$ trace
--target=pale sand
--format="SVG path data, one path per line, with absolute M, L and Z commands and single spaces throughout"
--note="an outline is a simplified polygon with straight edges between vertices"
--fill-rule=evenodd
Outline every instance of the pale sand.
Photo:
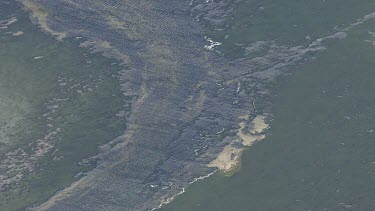
M 246 128 L 246 119 L 247 121 L 249 116 L 245 115 L 240 117 L 245 122 L 241 122 L 237 134 L 242 140 L 242 146 L 247 147 L 252 146 L 255 142 L 259 141 L 265 138 L 265 134 L 261 134 L 270 126 L 265 121 L 266 117 L 262 115 L 257 116 L 252 120 L 248 133 L 245 132 Z M 217 158 L 208 164 L 208 167 L 215 167 L 224 172 L 228 172 L 236 169 L 240 161 L 241 155 L 244 149 L 245 148 L 237 148 L 232 145 L 238 140 L 234 140 L 234 141 L 224 148 L 222 152 L 218 156 Z
M 18 31 L 11 34 L 14 36 L 19 36 L 24 34 L 24 32 L 20 31 Z
M 75 191 L 84 189 L 89 185 L 92 180 L 94 175 L 92 174 L 88 174 L 88 175 L 75 182 L 74 182 L 68 187 L 58 192 L 47 201 L 36 207 L 30 208 L 29 209 L 33 211 L 46 211 L 52 207 L 57 203 L 61 201 L 67 197 L 72 195 Z
M 263 134 L 259 134 L 245 133 L 244 130 L 246 126 L 246 124 L 247 123 L 243 122 L 241 123 L 240 124 L 240 129 L 239 129 L 237 134 L 242 140 L 243 147 L 244 146 L 251 146 L 252 144 L 265 138 L 265 135 Z
M 15 17 L 13 17 L 7 20 L 0 20 L 0 29 L 8 29 L 8 26 L 18 21 L 19 20 Z
M 94 48 L 93 52 L 102 52 L 103 55 L 111 58 L 115 58 L 123 62 L 122 64 L 128 64 L 131 62 L 129 56 L 121 52 L 116 48 L 112 46 L 110 42 L 98 39 L 94 40 L 96 41 L 87 41 L 83 42 L 78 46 L 80 47 L 89 48 L 87 47 L 92 47 Z
M 43 11 L 43 9 L 37 4 L 29 0 L 20 0 L 20 1 L 24 6 L 27 9 L 31 11 L 31 16 L 36 19 L 38 23 L 42 29 L 56 37 L 58 40 L 62 40 L 67 34 L 64 32 L 57 32 L 53 30 L 48 26 L 47 21 L 47 16 L 48 16 L 47 12 Z
M 251 124 L 252 126 L 250 130 L 250 132 L 254 134 L 261 133 L 270 126 L 265 121 L 265 119 L 266 117 L 263 115 L 259 115 L 257 116 L 253 119 L 253 120 Z
M 237 165 L 239 162 L 240 156 L 243 149 L 238 149 L 232 146 L 233 145 L 229 145 L 227 146 L 226 146 L 216 159 L 209 163 L 208 166 L 209 167 L 215 167 L 224 172 L 227 172 L 234 169 Z

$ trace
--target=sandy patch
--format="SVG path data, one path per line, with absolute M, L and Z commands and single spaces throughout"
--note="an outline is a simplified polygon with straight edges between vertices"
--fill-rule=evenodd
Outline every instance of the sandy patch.
M 249 127 L 246 127 L 246 122 L 248 119 L 248 115 L 245 115 L 238 117 L 244 121 L 240 123 L 240 127 L 237 133 L 238 137 L 242 140 L 242 146 L 247 147 L 252 146 L 256 142 L 261 140 L 265 138 L 265 134 L 261 134 L 269 127 L 269 124 L 265 122 L 266 117 L 263 115 L 259 115 L 254 118 L 251 123 Z M 242 148 L 234 147 L 234 143 L 239 140 L 235 140 L 224 148 L 222 152 L 218 156 L 215 160 L 211 161 L 208 165 L 208 167 L 215 167 L 224 172 L 228 172 L 234 170 L 238 165 L 240 161 L 241 155 L 244 149 Z
M 239 129 L 237 134 L 242 140 L 243 147 L 244 146 L 250 146 L 254 143 L 261 140 L 265 138 L 265 136 L 264 134 L 260 134 L 246 133 L 244 132 L 246 125 L 246 123 L 245 122 L 241 122 L 240 125 L 240 129 Z
M 124 22 L 123 22 L 116 17 L 112 16 L 105 16 L 106 20 L 107 18 L 108 25 L 114 29 L 124 30 L 126 29 L 124 25 Z
M 98 39 L 97 40 L 91 41 L 87 41 L 80 43 L 79 47 L 85 48 L 89 48 L 91 47 L 94 53 L 97 52 L 102 52 L 102 55 L 111 58 L 115 58 L 123 62 L 123 63 L 120 64 L 128 64 L 131 62 L 129 56 L 123 53 L 118 49 L 112 46 L 110 42 Z
M 8 29 L 8 26 L 18 21 L 19 20 L 15 17 L 13 17 L 7 20 L 0 20 L 0 29 Z
M 14 36 L 19 36 L 24 34 L 24 32 L 20 31 L 18 31 L 11 34 Z
M 75 191 L 84 189 L 84 188 L 88 187 L 90 182 L 92 181 L 93 175 L 94 174 L 90 174 L 73 183 L 68 187 L 58 192 L 47 201 L 37 207 L 30 208 L 30 210 L 37 211 L 45 211 L 49 209 L 55 205 L 59 202 L 72 195 Z
M 209 163 L 208 166 L 209 167 L 215 167 L 222 171 L 227 172 L 234 169 L 238 164 L 240 159 L 241 151 L 242 153 L 243 149 L 239 149 L 232 146 L 233 145 L 230 145 L 226 146 L 216 159 Z
M 251 125 L 250 132 L 254 134 L 261 133 L 266 129 L 269 127 L 269 123 L 268 125 L 265 121 L 266 117 L 263 115 L 259 115 L 255 117 L 251 123 Z
M 43 10 L 40 5 L 37 4 L 29 0 L 20 0 L 20 1 L 24 6 L 26 8 L 31 11 L 31 16 L 36 19 L 42 29 L 43 29 L 47 32 L 57 37 L 58 40 L 62 40 L 67 34 L 64 32 L 57 32 L 53 30 L 48 26 L 47 19 L 48 13 L 44 11 Z

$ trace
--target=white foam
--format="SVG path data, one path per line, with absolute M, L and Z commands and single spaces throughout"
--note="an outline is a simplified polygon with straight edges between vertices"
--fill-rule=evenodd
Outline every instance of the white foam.
M 171 202 L 178 196 L 184 193 L 185 193 L 185 188 L 182 188 L 180 192 L 179 192 L 175 195 L 169 198 L 168 198 L 160 203 L 160 205 L 156 208 L 151 209 L 152 211 L 162 208 L 162 206 L 163 206 Z M 194 180 L 189 183 L 190 184 L 192 184 L 198 181 L 209 177 L 213 175 L 217 170 L 214 171 L 204 176 L 199 177 L 192 179 Z
M 209 45 L 205 45 L 204 48 L 208 50 L 214 50 L 214 47 L 217 46 L 219 46 L 223 44 L 220 42 L 216 42 L 211 39 L 212 38 L 205 37 L 205 39 L 211 44 Z

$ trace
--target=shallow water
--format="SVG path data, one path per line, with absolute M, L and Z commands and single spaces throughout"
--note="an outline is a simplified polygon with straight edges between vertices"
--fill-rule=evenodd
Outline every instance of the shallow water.
M 129 108 L 130 99 L 124 97 L 121 90 L 118 74 L 122 69 L 115 60 L 106 58 L 97 54 L 93 54 L 87 49 L 78 48 L 78 41 L 74 39 L 58 41 L 42 32 L 30 22 L 28 15 L 20 9 L 20 5 L 0 2 L 0 20 L 6 20 L 13 19 L 17 21 L 0 30 L 0 136 L 0 173 L 1 177 L 0 190 L 0 210 L 18 210 L 44 201 L 50 197 L 58 190 L 78 179 L 95 166 L 95 160 L 82 164 L 82 160 L 99 153 L 97 147 L 112 140 L 123 133 L 125 121 L 124 117 L 115 114 L 124 114 Z M 24 32 L 14 34 L 19 31 Z
M 372 210 L 374 193 L 371 187 L 373 170 L 372 143 L 372 73 L 375 37 L 369 31 L 374 28 L 374 15 L 365 16 L 375 11 L 375 4 L 371 1 L 337 0 L 313 2 L 277 1 L 191 1 L 192 19 L 187 2 L 171 1 L 167 5 L 159 1 L 140 1 L 138 5 L 128 1 L 65 1 L 23 0 L 32 11 L 34 23 L 37 18 L 47 32 L 56 31 L 70 36 L 62 41 L 57 41 L 30 23 L 26 14 L 7 0 L 1 0 L 0 19 L 12 23 L 1 29 L 0 70 L 0 115 L 1 133 L 0 158 L 6 163 L 0 167 L 0 173 L 11 179 L 0 193 L 0 210 L 18 210 L 48 201 L 38 208 L 52 210 L 142 210 L 156 207 L 198 179 L 216 169 L 206 167 L 228 143 L 238 148 L 238 128 L 246 128 L 254 116 L 265 114 L 271 120 L 266 139 L 248 149 L 244 154 L 240 169 L 230 174 L 215 173 L 213 177 L 198 182 L 163 209 L 172 210 L 333 210 L 339 209 Z M 77 47 L 83 42 L 109 56 L 113 56 L 123 63 Z M 121 135 L 126 134 L 107 145 L 97 148 Z M 19 166 L 7 171 L 12 162 Z M 129 105 L 139 95 L 135 104 Z M 249 122 L 242 122 L 243 115 Z
M 292 76 L 280 79 L 273 86 L 274 94 L 271 99 L 272 105 L 269 111 L 274 115 L 265 140 L 256 144 L 244 153 L 240 170 L 231 177 L 218 174 L 211 178 L 195 183 L 173 202 L 160 210 L 306 210 L 375 210 L 375 189 L 372 185 L 375 181 L 374 129 L 375 117 L 374 79 L 375 75 L 375 47 L 372 42 L 375 38 L 370 32 L 375 28 L 375 19 L 348 31 L 348 36 L 344 39 L 330 43 L 329 47 L 312 61 L 302 65 L 297 65 L 290 69 L 295 72 Z M 333 15 L 339 15 L 340 11 L 331 11 Z M 351 7 L 350 15 L 357 12 Z M 315 26 L 319 31 L 323 27 Z

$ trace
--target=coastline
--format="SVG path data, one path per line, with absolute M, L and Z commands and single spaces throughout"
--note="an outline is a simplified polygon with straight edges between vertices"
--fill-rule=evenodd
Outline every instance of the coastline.
M 249 119 L 247 115 L 239 117 L 244 121 L 240 123 L 240 127 L 238 130 L 237 135 L 240 140 L 234 139 L 232 143 L 224 147 L 223 151 L 219 153 L 218 157 L 214 160 L 209 163 L 207 167 L 214 167 L 218 169 L 222 172 L 229 175 L 234 173 L 239 166 L 243 151 L 250 147 L 257 142 L 263 140 L 266 136 L 264 133 L 265 130 L 269 128 L 269 124 L 266 121 L 267 116 L 263 115 L 258 115 L 254 117 L 247 127 L 247 122 Z M 238 143 L 242 145 L 242 147 L 238 147 Z
M 206 84 L 215 84 L 222 79 L 227 77 L 232 78 L 238 77 L 236 73 L 225 75 L 228 73 L 220 73 L 220 76 L 216 75 L 212 76 L 218 80 L 211 81 L 207 79 L 202 82 L 197 79 L 193 78 L 193 80 L 197 80 L 188 85 L 195 84 L 198 88 L 186 95 L 177 89 L 183 87 L 178 84 L 180 79 L 181 80 L 191 77 L 191 76 L 185 78 L 186 74 L 182 77 L 174 73 L 172 77 L 164 75 L 162 72 L 155 74 L 150 71 L 146 71 L 139 73 L 140 69 L 135 68 L 125 72 L 123 77 L 128 83 L 123 85 L 123 91 L 134 95 L 138 94 L 141 96 L 133 104 L 132 114 L 130 118 L 133 124 L 130 124 L 123 141 L 120 141 L 100 157 L 99 170 L 96 172 L 102 172 L 98 174 L 93 173 L 93 177 L 104 175 L 104 172 L 109 169 L 107 167 L 110 163 L 108 158 L 122 160 L 121 156 L 127 156 L 127 153 L 123 148 L 127 146 L 134 147 L 129 153 L 134 157 L 136 157 L 136 152 L 139 152 L 135 145 L 137 145 L 134 140 L 138 133 L 148 131 L 138 125 L 144 124 L 137 118 L 144 118 L 148 115 L 152 115 L 154 113 L 148 111 L 151 107 L 145 107 L 145 109 L 139 109 L 147 103 L 153 102 L 149 99 L 155 100 L 153 97 L 160 97 L 159 92 L 154 90 L 170 91 L 170 93 L 179 93 L 172 96 L 174 98 L 178 98 L 178 94 L 184 96 L 184 102 L 188 104 L 181 113 L 173 112 L 171 114 L 177 114 L 182 116 L 186 115 L 191 115 L 195 118 L 186 117 L 186 121 L 182 122 L 171 120 L 172 124 L 167 121 L 162 121 L 171 128 L 188 125 L 201 115 L 200 112 L 205 109 L 212 108 L 215 103 L 224 101 L 224 97 L 230 99 L 230 103 L 225 101 L 226 104 L 222 107 L 219 106 L 211 111 L 226 111 L 230 110 L 228 104 L 233 103 L 232 98 L 228 97 L 232 94 L 234 89 L 239 94 L 242 90 L 236 83 L 219 85 L 231 90 L 221 96 L 222 97 L 212 97 L 209 92 L 214 89 L 213 86 Z M 207 151 L 197 155 L 199 155 L 197 164 L 189 161 L 183 165 L 191 165 L 195 167 L 181 170 L 188 173 L 194 172 L 187 178 L 179 178 L 183 182 L 175 187 L 170 192 L 175 194 L 172 197 L 170 193 L 161 191 L 163 196 L 161 197 L 162 201 L 164 196 L 168 196 L 166 198 L 167 204 L 177 196 L 185 192 L 185 188 L 187 184 L 191 184 L 198 180 L 206 178 L 214 173 L 211 168 L 207 169 L 200 167 L 202 163 L 210 167 L 218 167 L 226 171 L 230 171 L 236 168 L 241 158 L 241 154 L 244 148 L 237 149 L 237 148 L 231 146 L 232 141 L 238 142 L 238 136 L 242 139 L 242 144 L 245 148 L 264 138 L 265 138 L 263 131 L 266 124 L 260 120 L 265 120 L 260 117 L 253 122 L 253 126 L 249 131 L 243 132 L 247 126 L 247 118 L 235 118 L 245 111 L 248 112 L 255 113 L 255 109 L 247 109 L 246 106 L 250 107 L 254 101 L 246 101 L 246 97 L 254 98 L 254 95 L 247 95 L 243 93 L 239 98 L 240 98 L 245 106 L 239 108 L 235 107 L 234 112 L 228 115 L 228 117 L 223 118 L 226 122 L 214 129 L 211 135 L 218 133 L 228 125 L 236 125 L 227 130 L 231 133 L 235 135 L 234 139 L 226 140 L 216 146 L 210 146 L 213 151 Z M 158 59 L 151 54 L 157 53 L 163 57 L 167 57 L 163 62 L 166 64 L 158 64 L 158 68 L 173 67 L 181 67 L 173 63 L 168 56 L 172 53 L 166 52 L 160 52 L 157 46 L 151 49 L 145 48 L 150 51 L 148 55 L 143 55 L 138 58 L 134 58 L 134 56 L 121 53 L 121 51 L 126 51 L 117 46 L 120 44 L 113 42 L 108 42 L 101 38 L 93 38 L 89 45 L 82 44 L 84 47 L 90 46 L 100 52 L 102 52 L 108 56 L 118 59 L 120 58 L 124 65 L 133 66 L 131 65 L 138 66 L 141 60 L 148 59 L 154 62 Z M 321 49 L 319 45 L 325 39 L 340 38 L 343 36 L 335 36 L 333 37 L 329 36 L 324 38 L 317 43 L 313 44 L 306 49 L 296 49 L 305 52 L 319 50 Z M 168 109 L 174 109 L 175 105 L 170 106 L 169 101 L 174 103 L 175 99 L 169 98 L 165 98 L 160 101 L 157 101 Z M 48 27 L 44 30 L 53 34 L 59 39 L 64 37 L 70 33 L 54 32 L 45 24 L 40 23 L 41 26 L 45 25 Z M 138 202 L 134 203 L 141 208 L 154 206 L 158 204 L 157 199 L 153 198 L 145 204 L 147 205 L 137 205 Z M 225 163 L 229 160 L 232 161 L 231 156 L 232 153 L 237 154 L 233 162 L 228 165 L 222 165 L 219 163 Z M 196 139 L 203 136 L 200 134 L 196 136 L 190 135 L 185 140 Z M 261 78 L 268 77 L 267 72 L 263 75 L 259 73 L 254 73 L 255 76 Z M 195 158 L 196 154 L 192 152 L 191 147 L 185 147 L 190 150 L 189 158 Z M 213 160 L 218 159 L 221 154 L 224 161 L 218 161 L 218 163 L 212 164 Z M 211 68 L 209 68 L 208 73 L 198 73 L 203 75 L 207 74 L 208 75 L 213 74 Z M 180 136 L 184 132 L 176 132 L 173 138 Z M 204 49 L 204 41 L 199 41 L 199 45 Z M 201 53 L 211 59 L 212 54 Z M 65 196 L 61 198 L 61 202 L 69 198 L 69 196 Z M 176 141 L 170 141 L 171 146 L 177 145 Z M 164 80 L 169 80 L 168 85 L 163 86 Z M 154 80 L 156 80 L 159 86 L 153 87 Z M 246 70 L 247 66 L 243 67 L 240 67 L 240 71 Z M 120 152 L 120 155 L 116 156 L 110 154 Z M 144 125 L 155 124 L 156 120 Z M 155 185 L 152 181 L 146 184 L 149 185 Z M 73 30 L 72 35 L 78 34 L 79 33 Z M 54 209 L 56 210 L 63 209 L 61 206 Z M 146 112 L 144 116 L 140 115 L 141 112 Z M 46 19 L 41 19 L 43 23 L 46 23 Z M 142 78 L 142 82 L 137 81 L 138 78 Z M 180 131 L 187 130 L 181 128 L 177 128 Z M 158 207 L 160 207 L 166 203 L 162 202 Z M 198 153 L 200 150 L 204 151 L 204 148 L 199 148 Z M 153 146 L 163 148 L 157 144 Z M 174 154 L 171 149 L 168 153 Z M 158 185 L 165 184 L 159 181 Z M 212 118 L 210 115 L 204 119 Z M 208 63 L 205 59 L 202 63 Z M 210 101 L 210 97 L 216 99 Z M 155 109 L 157 113 L 162 111 Z M 168 160 L 166 161 L 175 162 L 172 158 L 172 161 Z M 128 46 L 124 48 L 128 51 Z M 181 143 L 186 143 L 183 139 Z M 220 151 L 223 147 L 225 151 Z M 130 74 L 133 78 L 129 79 Z M 199 94 L 194 93 L 198 90 Z M 147 139 L 152 137 L 150 134 Z M 203 139 L 209 136 L 207 134 Z M 143 148 L 145 144 L 141 143 Z M 203 174 L 208 176 L 199 176 Z M 195 181 L 190 183 L 189 180 Z M 169 88 L 173 86 L 173 90 Z M 152 131 L 152 135 L 156 131 Z M 136 158 L 132 161 L 136 162 Z M 76 201 L 73 203 L 80 203 Z M 216 56 L 212 56 L 216 59 Z M 173 179 L 170 180 L 175 182 Z M 219 65 L 223 63 L 222 61 Z M 162 80 L 157 79 L 162 78 Z
M 375 39 L 372 32 L 375 22 L 373 20 L 347 32 L 345 40 L 332 44 L 313 61 L 296 67 L 300 70 L 291 76 L 281 78 L 274 87 L 271 112 L 273 115 L 271 127 L 267 134 L 267 141 L 260 142 L 243 154 L 243 166 L 235 177 L 215 176 L 207 181 L 191 186 L 187 192 L 162 209 L 162 211 L 217 210 L 236 210 L 240 211 L 253 210 L 370 210 L 374 209 L 373 197 L 375 193 L 374 189 L 368 186 L 374 182 L 373 156 L 374 142 L 373 123 L 375 119 L 373 101 L 374 56 L 375 48 L 369 40 Z
M 129 56 L 122 54 L 108 42 L 103 40 L 95 39 L 92 41 L 80 44 L 81 47 L 89 47 L 93 46 L 93 52 L 103 52 L 103 56 L 107 56 L 122 60 L 124 65 L 128 65 L 130 60 Z M 65 199 L 65 197 L 69 197 L 63 189 L 49 201 L 38 207 L 33 208 L 33 210 L 43 210 L 45 205 L 46 207 L 51 208 L 57 203 Z M 40 25 L 46 32 L 51 34 L 60 40 L 68 34 L 65 32 L 54 32 L 46 23 L 46 19 L 47 15 L 45 14 L 42 19 L 38 18 L 37 19 L 42 21 Z M 31 2 L 27 1 L 25 6 L 32 12 L 40 13 L 40 8 L 35 5 Z M 147 97 L 147 91 L 143 91 L 143 97 L 141 97 L 134 103 L 133 108 L 137 110 L 136 106 L 143 103 L 143 99 Z M 191 184 L 201 179 L 203 179 L 211 175 L 217 171 L 213 171 L 205 176 L 201 176 L 195 177 L 188 183 Z M 72 189 L 79 186 L 79 183 L 83 183 L 87 180 L 84 176 L 82 179 L 73 184 Z M 114 149 L 110 149 L 110 151 L 126 146 L 122 143 L 115 145 Z M 167 198 L 166 201 L 169 202 L 175 197 L 175 193 L 172 196 Z M 129 131 L 125 133 L 128 134 L 126 137 L 130 138 L 132 133 Z M 164 197 L 161 197 L 161 205 L 165 204 Z M 98 157 L 104 158 L 111 152 L 106 152 L 108 153 Z M 177 192 L 177 194 L 181 194 L 185 191 L 183 187 L 181 192 Z M 249 143 L 243 145 L 249 145 L 253 142 L 256 140 L 250 141 L 248 140 Z M 215 156 L 215 152 L 213 155 L 206 154 L 205 156 Z M 35 15 L 35 14 L 31 17 L 39 17 L 41 15 Z M 241 137 L 245 137 L 245 133 L 241 133 Z M 132 128 L 131 124 L 128 128 Z M 69 192 L 70 188 L 66 188 Z M 39 8 L 38 11 L 34 8 Z M 208 164 L 208 167 L 213 167 Z M 52 205 L 49 203 L 53 201 Z M 202 44 L 202 50 L 204 47 Z M 142 87 L 146 87 L 143 84 Z M 146 88 L 141 88 L 144 90 Z M 238 159 L 240 156 L 238 154 Z M 91 174 L 96 174 L 95 172 Z M 32 6 L 30 9 L 30 5 Z

